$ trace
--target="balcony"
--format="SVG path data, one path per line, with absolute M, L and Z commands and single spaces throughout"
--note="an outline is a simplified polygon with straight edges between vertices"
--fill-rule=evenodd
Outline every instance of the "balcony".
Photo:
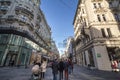
M 37 18 L 38 22 L 41 22 L 41 16 L 39 15 L 37 15 Z
M 36 22 L 36 27 L 40 28 L 39 27 L 40 25 L 40 21 L 38 19 Z
M 116 12 L 120 11 L 119 7 L 115 6 L 111 6 L 109 7 L 112 12 Z
M 11 2 L 11 0 L 0 0 L 0 3 L 4 3 L 9 6 L 10 6 Z
M 0 11 L 8 11 L 8 6 L 0 6 Z
M 19 11 L 29 16 L 31 17 L 29 18 L 33 18 L 34 16 L 33 12 L 21 6 L 16 6 L 15 9 L 16 13 L 20 12 Z
M 110 2 L 115 0 L 105 0 L 109 2 Z
M 8 15 L 7 19 L 5 20 L 8 22 L 14 22 L 15 20 L 15 16 L 13 15 Z
M 11 2 L 11 0 L 0 0 L 0 2 Z
M 91 0 L 91 2 L 100 2 L 104 0 L 102 0 Z
M 96 8 L 94 12 L 97 13 L 103 13 L 108 12 L 106 11 L 108 10 L 103 7 L 99 8 Z

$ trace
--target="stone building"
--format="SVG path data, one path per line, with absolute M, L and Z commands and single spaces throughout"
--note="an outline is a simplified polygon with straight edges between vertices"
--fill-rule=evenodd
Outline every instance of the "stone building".
M 65 50 L 66 54 L 65 52 L 66 57 L 70 59 L 71 59 L 74 63 L 76 58 L 75 53 L 74 40 L 74 38 L 72 37 L 68 37 L 66 44 L 66 49 Z
M 7 66 L 11 65 L 12 62 L 14 62 L 14 66 L 20 65 L 24 65 L 29 64 L 31 54 L 33 50 L 42 51 L 44 51 L 46 55 L 50 50 L 50 44 L 51 34 L 51 30 L 48 24 L 47 23 L 43 13 L 40 8 L 40 0 L 0 0 L 0 66 Z
M 118 0 L 79 0 L 76 11 L 73 24 L 74 26 L 74 31 L 75 37 L 74 37 L 76 45 L 76 51 L 77 63 L 79 64 L 88 67 L 86 66 L 91 65 L 93 68 L 101 70 L 111 70 L 111 61 L 115 60 L 119 60 L 120 58 L 120 24 L 119 26 L 120 18 L 120 1 Z
M 59 59 L 60 55 L 59 57 L 59 52 L 54 40 L 52 40 L 51 43 L 51 50 L 50 59 L 53 59 L 51 60 L 55 59 Z

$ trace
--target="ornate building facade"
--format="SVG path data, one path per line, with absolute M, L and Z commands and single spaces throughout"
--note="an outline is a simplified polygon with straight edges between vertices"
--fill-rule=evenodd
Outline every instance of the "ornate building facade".
M 74 29 L 75 39 L 74 37 L 76 44 L 76 51 L 77 63 L 79 64 L 88 67 L 86 66 L 91 65 L 93 68 L 101 70 L 111 70 L 111 61 L 115 60 L 119 60 L 120 58 L 120 24 L 119 26 L 120 18 L 120 1 L 118 0 L 79 0 L 75 15 L 73 25 L 74 25 Z
M 13 61 L 15 66 L 20 65 L 24 65 L 29 64 L 31 54 L 33 50 L 41 51 L 44 54 L 48 54 L 50 50 L 51 32 L 51 30 L 48 24 L 47 23 L 43 13 L 40 8 L 40 0 L 0 0 L 0 66 L 9 66 Z
M 50 59 L 54 60 L 55 59 L 59 59 L 60 55 L 58 49 L 54 40 L 52 40 L 51 43 L 51 50 Z

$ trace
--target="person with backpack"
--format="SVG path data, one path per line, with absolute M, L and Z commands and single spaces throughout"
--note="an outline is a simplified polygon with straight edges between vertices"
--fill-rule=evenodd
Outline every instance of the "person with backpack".
M 59 80 L 63 80 L 63 76 L 64 64 L 63 60 L 61 59 L 59 63 Z
M 58 76 L 57 78 L 58 74 L 58 64 L 57 59 L 55 59 L 52 64 L 52 70 L 53 76 L 53 80 L 58 80 Z

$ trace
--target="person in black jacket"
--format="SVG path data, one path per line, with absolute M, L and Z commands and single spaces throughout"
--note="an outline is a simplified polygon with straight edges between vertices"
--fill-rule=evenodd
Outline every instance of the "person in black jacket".
M 68 60 L 67 58 L 64 62 L 64 70 L 65 80 L 68 80 L 68 69 L 69 65 Z
M 57 59 L 55 59 L 52 64 L 52 70 L 53 76 L 53 80 L 59 80 L 57 79 L 58 71 L 58 64 Z
M 63 60 L 61 59 L 59 63 L 59 80 L 63 80 L 63 76 L 64 64 Z

